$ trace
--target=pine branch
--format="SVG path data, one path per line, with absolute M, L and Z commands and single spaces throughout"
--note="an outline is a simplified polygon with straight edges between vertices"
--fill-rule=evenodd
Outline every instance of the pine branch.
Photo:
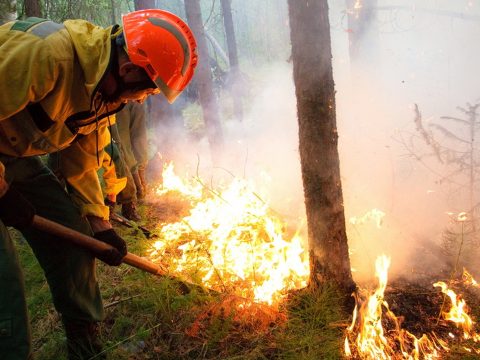
M 440 117 L 440 119 L 453 120 L 453 121 L 461 123 L 465 125 L 470 125 L 470 122 L 467 121 L 463 119 L 447 116 L 444 116 Z
M 446 136 L 452 139 L 465 143 L 470 144 L 470 141 L 465 140 L 460 138 L 447 129 L 440 125 L 436 124 L 432 123 L 434 124 L 430 124 L 429 126 L 434 128 L 438 130 L 444 134 Z
M 416 126 L 416 130 L 419 132 L 426 143 L 428 145 L 432 148 L 439 162 L 443 164 L 444 163 L 442 158 L 441 155 L 440 149 L 437 142 L 436 142 L 431 133 L 428 133 L 425 129 L 423 125 L 422 118 L 421 114 L 419 110 L 418 104 L 415 104 L 415 117 L 414 121 Z

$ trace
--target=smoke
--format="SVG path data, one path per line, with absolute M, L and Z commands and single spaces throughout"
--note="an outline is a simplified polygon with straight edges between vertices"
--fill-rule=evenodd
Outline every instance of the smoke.
M 399 7 L 395 2 L 378 0 L 378 19 L 369 25 L 369 31 L 359 47 L 361 51 L 357 59 L 348 61 L 348 45 L 344 32 L 346 24 L 341 22 L 332 32 L 334 71 L 337 87 L 337 120 L 340 137 L 339 145 L 346 217 L 361 216 L 376 207 L 385 213 L 381 228 L 372 223 L 348 225 L 349 245 L 353 252 L 351 258 L 352 266 L 358 270 L 354 275 L 358 279 L 371 277 L 375 258 L 382 252 L 392 257 L 391 272 L 411 277 L 435 274 L 449 266 L 439 250 L 442 234 L 447 227 L 452 226 L 452 218 L 469 207 L 457 186 L 453 186 L 445 180 L 452 168 L 438 162 L 424 142 L 415 128 L 414 103 L 419 105 L 426 128 L 430 131 L 429 123 L 437 122 L 444 115 L 461 117 L 456 108 L 479 100 L 480 88 L 477 80 L 478 66 L 471 60 L 478 57 L 479 51 L 467 45 L 480 35 L 480 25 L 467 17 L 475 16 L 479 19 L 480 7 L 470 1 L 451 2 L 443 1 L 403 1 Z M 342 8 L 332 8 L 330 16 L 337 17 Z M 449 129 L 456 133 L 460 132 L 459 127 Z M 454 222 L 453 226 L 459 231 L 459 224 Z
M 379 13 L 361 44 L 359 58 L 354 62 L 349 59 L 348 29 L 343 2 L 331 2 L 330 15 L 334 72 L 337 94 L 337 119 L 340 161 L 347 230 L 355 280 L 372 279 L 375 257 L 384 253 L 392 258 L 391 273 L 412 276 L 438 272 L 447 266 L 440 250 L 442 233 L 466 207 L 463 197 L 443 180 L 451 169 L 427 155 L 431 150 L 421 140 L 415 129 L 414 105 L 418 104 L 426 126 L 446 115 L 461 116 L 456 107 L 480 100 L 480 86 L 477 61 L 479 53 L 477 41 L 480 36 L 480 21 L 470 21 L 468 16 L 480 17 L 480 4 L 472 1 L 402 1 L 400 7 L 392 1 L 378 0 Z M 224 127 L 226 148 L 221 166 L 212 166 L 207 139 L 181 142 L 183 171 L 191 175 L 197 173 L 214 184 L 224 182 L 233 177 L 241 177 L 255 181 L 260 196 L 290 222 L 305 217 L 303 193 L 298 146 L 296 103 L 291 64 L 280 58 L 277 62 L 258 65 L 254 70 L 249 69 L 249 101 L 244 103 L 245 115 L 241 124 L 232 119 L 224 119 Z
M 298 145 L 298 126 L 296 114 L 296 102 L 293 83 L 291 64 L 283 61 L 256 70 L 255 74 L 250 74 L 254 81 L 249 83 L 251 102 L 244 102 L 244 117 L 240 123 L 233 117 L 223 120 L 223 132 L 225 144 L 222 154 L 216 154 L 217 163 L 212 163 L 211 149 L 207 138 L 203 137 L 197 141 L 179 135 L 177 130 L 176 146 L 177 150 L 174 160 L 183 176 L 199 175 L 210 184 L 216 186 L 228 183 L 234 178 L 245 178 L 254 183 L 259 196 L 271 205 L 274 210 L 288 218 L 305 217 Z M 229 95 L 219 100 L 222 107 L 229 107 L 231 101 Z M 228 109 L 221 112 L 228 113 Z

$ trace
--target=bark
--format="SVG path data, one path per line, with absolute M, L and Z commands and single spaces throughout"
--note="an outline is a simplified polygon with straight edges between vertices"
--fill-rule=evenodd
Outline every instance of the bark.
M 114 24 L 118 23 L 116 21 L 115 2 L 114 0 L 110 0 L 111 8 L 111 24 Z
M 310 284 L 316 286 L 332 281 L 348 293 L 355 288 L 351 273 L 345 224 L 343 201 L 337 144 L 338 140 L 336 125 L 335 94 L 332 70 L 330 33 L 327 0 L 288 0 L 290 21 L 292 50 L 293 72 L 296 91 L 299 132 L 300 154 L 307 217 L 311 271 Z
M 135 10 L 152 9 L 156 8 L 155 5 L 155 0 L 134 0 L 134 2 Z
M 222 152 L 223 146 L 223 134 L 221 126 L 217 101 L 213 89 L 213 83 L 209 60 L 207 42 L 202 20 L 202 17 L 199 0 L 185 0 L 185 7 L 187 20 L 196 38 L 198 49 L 199 61 L 194 78 L 198 91 L 199 99 L 202 109 L 208 138 L 212 155 L 212 160 L 217 163 Z
M 237 45 L 234 28 L 231 6 L 231 0 L 221 0 L 222 11 L 224 22 L 225 31 L 228 50 L 230 69 L 230 88 L 233 98 L 234 116 L 238 121 L 242 121 L 243 117 L 243 111 L 241 95 L 242 92 L 240 87 L 241 83 L 238 58 Z
M 41 18 L 42 14 L 41 5 L 39 0 L 25 0 L 24 4 L 25 8 L 25 16 L 28 17 L 37 17 Z

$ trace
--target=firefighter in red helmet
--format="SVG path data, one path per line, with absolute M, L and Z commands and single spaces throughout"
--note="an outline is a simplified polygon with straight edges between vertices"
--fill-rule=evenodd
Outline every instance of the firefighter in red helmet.
M 115 119 L 111 117 L 122 108 L 127 101 L 143 101 L 146 96 L 161 92 L 172 103 L 191 80 L 197 61 L 195 40 L 188 26 L 174 14 L 158 9 L 133 12 L 123 17 L 123 27 L 118 25 L 102 28 L 82 20 L 68 20 L 61 24 L 37 18 L 13 21 L 0 26 L 0 75 L 2 79 L 0 93 L 0 262 L 2 286 L 0 293 L 0 353 L 3 360 L 31 358 L 32 353 L 21 271 L 7 225 L 19 229 L 35 254 L 46 276 L 55 306 L 62 318 L 67 338 L 69 359 L 103 358 L 96 334 L 96 324 L 104 318 L 102 301 L 95 273 L 95 259 L 90 253 L 33 228 L 32 220 L 35 213 L 111 244 L 114 249 L 97 256 L 111 266 L 119 265 L 127 251 L 125 241 L 116 234 L 108 220 L 109 208 L 105 205 L 97 174 L 104 147 L 98 134 Z M 70 192 L 66 191 L 37 155 L 56 153 L 57 171 L 65 179 Z

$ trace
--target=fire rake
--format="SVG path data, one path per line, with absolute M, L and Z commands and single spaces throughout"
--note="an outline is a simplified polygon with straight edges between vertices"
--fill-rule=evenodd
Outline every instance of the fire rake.
M 94 254 L 97 254 L 105 250 L 113 249 L 110 245 L 100 241 L 90 236 L 86 235 L 62 225 L 37 215 L 35 215 L 33 221 L 33 227 L 37 229 L 64 239 L 69 241 L 74 244 L 89 250 Z M 165 277 L 169 277 L 167 270 L 156 264 L 146 259 L 131 253 L 127 253 L 123 260 L 124 263 L 146 272 Z

